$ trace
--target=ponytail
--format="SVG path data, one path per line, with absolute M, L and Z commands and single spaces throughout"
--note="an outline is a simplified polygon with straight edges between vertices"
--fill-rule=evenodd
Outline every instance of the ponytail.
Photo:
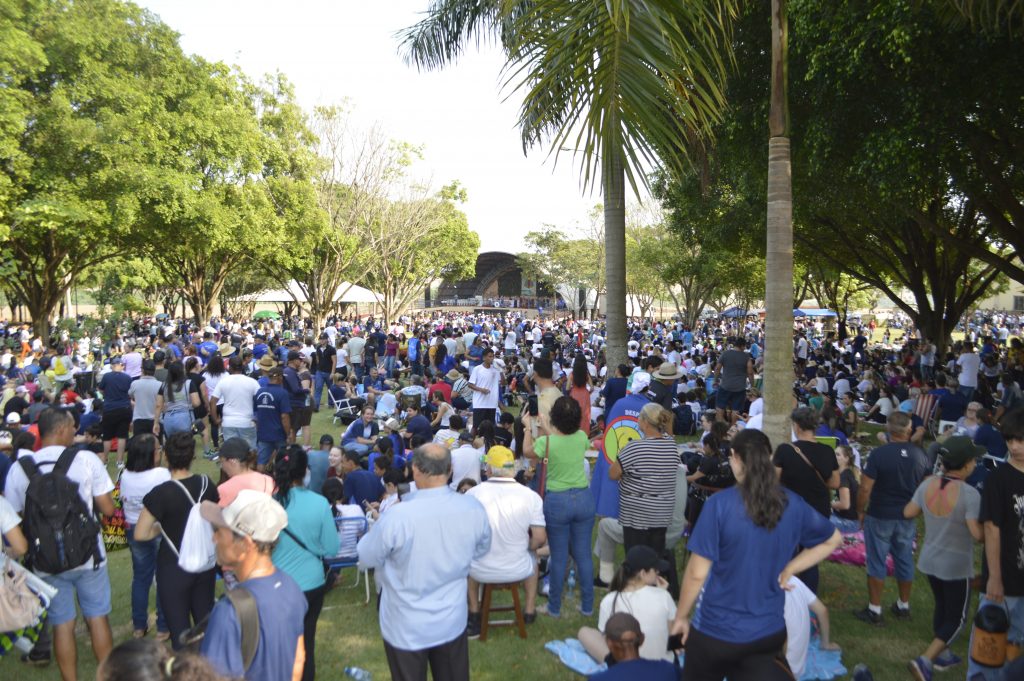
M 308 465 L 308 456 L 304 448 L 299 445 L 293 445 L 278 450 L 273 470 L 273 477 L 277 490 L 275 497 L 283 506 L 287 508 L 291 488 L 301 484 L 304 479 Z

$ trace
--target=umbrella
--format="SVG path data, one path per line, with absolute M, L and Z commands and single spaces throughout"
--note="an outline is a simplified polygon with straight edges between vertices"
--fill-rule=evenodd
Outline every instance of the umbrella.
M 280 318 L 280 316 L 277 312 L 264 310 L 256 313 L 253 315 L 253 319 L 272 319 L 276 320 Z
M 160 320 L 169 318 L 169 315 L 165 313 L 160 313 L 155 316 L 156 319 Z

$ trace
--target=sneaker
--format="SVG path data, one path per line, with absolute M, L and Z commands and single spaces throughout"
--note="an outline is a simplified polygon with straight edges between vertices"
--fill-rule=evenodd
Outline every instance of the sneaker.
M 469 613 L 466 632 L 469 639 L 474 640 L 480 638 L 481 628 L 481 613 Z
M 918 681 L 932 681 L 932 669 L 931 664 L 925 657 L 919 657 L 908 663 L 908 667 L 913 677 Z
M 560 613 L 554 613 L 548 610 L 548 604 L 539 604 L 536 609 L 536 615 L 545 615 L 552 618 L 556 619 L 560 619 Z
M 593 610 L 589 611 L 584 611 L 581 606 L 580 608 L 578 605 L 577 610 L 578 612 L 585 617 L 591 617 L 593 614 Z
M 882 615 L 874 613 L 867 606 L 863 609 L 858 611 L 854 611 L 853 615 L 859 620 L 863 621 L 863 622 L 877 626 L 884 626 L 884 621 Z
M 20 660 L 24 663 L 36 667 L 48 667 L 51 663 L 51 654 L 47 652 L 40 653 L 32 652 L 21 655 Z
M 593 582 L 595 588 L 608 589 L 610 584 L 601 580 L 599 576 L 595 576 Z
M 536 612 L 531 613 L 525 612 L 523 616 L 524 620 L 524 623 L 528 625 L 533 624 L 536 620 L 537 616 Z
M 943 654 L 939 655 L 932 663 L 932 667 L 934 671 L 945 671 L 962 663 L 962 659 L 948 650 Z
M 911 612 L 909 607 L 905 608 L 900 608 L 895 601 L 890 608 L 891 613 L 898 619 L 907 620 L 911 618 Z
M 548 598 L 550 587 L 549 577 L 544 577 L 542 583 L 541 587 L 538 594 Z

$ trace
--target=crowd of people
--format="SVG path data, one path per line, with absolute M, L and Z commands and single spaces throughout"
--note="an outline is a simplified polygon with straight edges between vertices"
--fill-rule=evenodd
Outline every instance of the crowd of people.
M 1005 315 L 964 321 L 965 338 L 947 349 L 907 327 L 900 343 L 873 342 L 870 325 L 830 331 L 816 322 L 794 324 L 792 439 L 774 443 L 761 431 L 764 330 L 758 319 L 708 319 L 697 327 L 631 319 L 625 364 L 608 366 L 604 324 L 569 318 L 527 319 L 517 309 L 504 315 L 447 313 L 393 320 L 334 318 L 318 329 L 307 320 L 215 321 L 207 327 L 147 319 L 101 340 L 60 337 L 38 344 L 24 327 L 0 357 L 4 378 L 0 518 L 6 549 L 57 590 L 21 659 L 34 665 L 57 661 L 63 679 L 77 678 L 76 601 L 86 623 L 101 678 L 185 678 L 314 679 L 318 618 L 338 572 L 324 569 L 324 559 L 349 555 L 374 576 L 385 657 L 394 679 L 469 679 L 469 641 L 482 633 L 482 590 L 489 584 L 523 588 L 525 622 L 562 617 L 568 604 L 597 621 L 577 634 L 594 663 L 608 665 L 596 678 L 799 679 L 806 662 L 814 619 L 821 649 L 836 649 L 818 567 L 850 535 L 862 532 L 866 559 L 866 605 L 854 615 L 869 627 L 908 619 L 915 569 L 926 575 L 934 598 L 933 634 L 907 667 L 919 681 L 962 663 L 950 647 L 970 630 L 975 544 L 984 542 L 980 610 L 1003 612 L 1010 643 L 1024 644 L 1024 351 L 1018 320 Z M 123 512 L 131 559 L 131 639 L 115 648 L 110 624 L 111 584 L 98 520 Z M 967 662 L 967 679 L 1010 679 L 1012 670 Z M 891 557 L 898 595 L 885 611 L 882 600 Z M 332 429 L 313 442 L 313 415 L 326 409 Z M 193 471 L 197 455 L 216 463 L 220 480 Z M 677 567 L 677 546 L 685 546 L 686 564 Z M 155 584 L 155 619 L 147 608 Z

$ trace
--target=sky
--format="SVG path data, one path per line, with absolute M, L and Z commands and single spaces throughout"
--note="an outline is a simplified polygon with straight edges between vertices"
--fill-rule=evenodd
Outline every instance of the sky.
M 589 210 L 600 201 L 599 194 L 581 190 L 578 168 L 569 154 L 549 159 L 547 146 L 538 148 L 524 156 L 516 123 L 521 100 L 516 92 L 502 88 L 502 52 L 493 45 L 471 46 L 456 65 L 437 72 L 420 72 L 401 61 L 396 32 L 416 22 L 430 0 L 173 0 L 136 0 L 181 34 L 181 46 L 188 53 L 239 66 L 251 79 L 280 70 L 295 84 L 298 101 L 305 108 L 349 101 L 357 125 L 364 129 L 378 123 L 389 138 L 423 146 L 423 158 L 414 171 L 438 187 L 456 179 L 467 189 L 468 201 L 461 206 L 481 240 L 481 250 L 525 251 L 524 235 L 548 223 L 570 230 L 587 224 Z

